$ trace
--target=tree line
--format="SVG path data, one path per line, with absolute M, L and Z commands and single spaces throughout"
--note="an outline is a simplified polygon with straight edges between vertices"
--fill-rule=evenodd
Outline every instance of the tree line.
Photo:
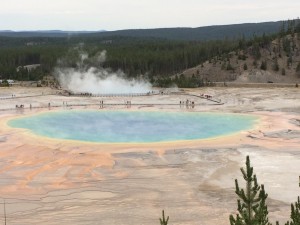
M 121 43 L 118 41 L 94 43 L 85 42 L 81 50 L 86 52 L 91 58 L 103 50 L 107 50 L 107 59 L 102 66 L 116 70 L 121 69 L 130 77 L 136 77 L 142 75 L 148 75 L 150 78 L 155 77 L 165 77 L 172 74 L 177 73 L 188 68 L 195 66 L 213 56 L 217 54 L 222 54 L 228 52 L 237 47 L 237 42 L 228 40 L 200 42 L 191 42 L 150 39 L 149 40 L 137 41 L 134 39 L 127 38 L 127 40 Z M 28 46 L 8 46 L 0 49 L 0 76 L 4 79 L 27 80 L 39 80 L 42 76 L 51 74 L 57 63 L 60 58 L 68 59 L 68 61 L 75 59 L 74 55 L 70 54 L 70 49 L 76 49 L 82 42 L 75 43 L 71 42 L 64 45 L 36 43 Z M 25 66 L 31 64 L 42 64 L 37 70 L 26 71 L 22 70 L 17 71 L 18 66 Z M 77 63 L 73 62 L 74 66 Z
M 283 22 L 278 33 L 268 35 L 264 34 L 260 36 L 254 34 L 252 38 L 246 38 L 242 35 L 236 39 L 230 39 L 203 41 L 180 41 L 146 37 L 141 38 L 133 37 L 111 36 L 104 37 L 90 36 L 79 36 L 67 38 L 51 37 L 34 37 L 30 38 L 6 37 L 0 37 L 0 79 L 31 80 L 40 80 L 45 75 L 52 74 L 54 69 L 58 64 L 59 59 L 63 58 L 70 62 L 70 66 L 76 66 L 76 60 L 79 58 L 74 57 L 70 50 L 75 49 L 81 46 L 81 50 L 85 52 L 91 57 L 93 57 L 103 50 L 107 50 L 107 58 L 102 66 L 116 70 L 121 69 L 130 77 L 137 77 L 141 75 L 148 77 L 151 82 L 159 86 L 167 86 L 174 83 L 181 87 L 195 87 L 205 85 L 211 85 L 210 80 L 198 80 L 195 78 L 185 78 L 180 76 L 181 72 L 188 68 L 196 66 L 214 58 L 212 57 L 226 58 L 230 52 L 243 49 L 252 46 L 253 54 L 258 58 L 260 57 L 259 48 L 270 44 L 273 39 L 279 36 L 284 39 L 284 35 L 291 34 L 300 33 L 300 24 L 299 19 Z M 40 64 L 40 66 L 32 70 L 22 69 L 22 67 L 31 64 Z M 288 41 L 284 41 L 284 45 L 285 51 L 289 51 L 289 45 Z M 176 77 L 170 77 L 175 74 L 179 74 Z

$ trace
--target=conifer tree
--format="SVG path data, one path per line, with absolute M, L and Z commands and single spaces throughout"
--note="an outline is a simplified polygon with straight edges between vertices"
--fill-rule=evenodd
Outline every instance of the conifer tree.
M 167 220 L 165 217 L 164 210 L 162 210 L 162 218 L 158 219 L 160 220 L 160 224 L 163 225 L 168 225 L 169 217 L 168 215 Z
M 291 221 L 287 222 L 286 225 L 300 225 L 300 199 L 298 195 L 298 201 L 294 203 L 296 204 L 291 204 L 291 217 L 290 215 Z
M 261 189 L 259 194 L 259 198 L 260 200 L 259 205 L 257 209 L 258 210 L 254 210 L 256 215 L 257 220 L 257 224 L 262 225 L 269 225 L 272 223 L 269 223 L 268 218 L 268 211 L 267 207 L 266 202 L 265 202 L 268 196 L 265 192 L 264 187 L 264 185 L 261 185 Z
M 268 220 L 268 211 L 266 203 L 267 196 L 268 196 L 265 192 L 263 185 L 259 186 L 257 182 L 256 174 L 253 174 L 253 167 L 251 167 L 250 162 L 249 155 L 246 158 L 246 171 L 243 167 L 241 170 L 243 177 L 246 182 L 246 186 L 245 190 L 239 187 L 237 179 L 235 181 L 236 190 L 235 192 L 239 198 L 237 201 L 238 207 L 238 213 L 236 216 L 230 215 L 230 225 L 271 225 Z

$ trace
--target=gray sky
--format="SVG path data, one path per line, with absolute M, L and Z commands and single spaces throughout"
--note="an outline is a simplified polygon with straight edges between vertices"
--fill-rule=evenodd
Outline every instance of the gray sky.
M 196 27 L 220 24 L 229 24 L 251 22 L 259 22 L 285 20 L 300 17 L 300 0 L 222 0 L 125 0 L 30 0 L 0 0 L 0 30 L 48 30 L 52 29 L 69 30 L 113 30 L 139 28 L 182 27 Z

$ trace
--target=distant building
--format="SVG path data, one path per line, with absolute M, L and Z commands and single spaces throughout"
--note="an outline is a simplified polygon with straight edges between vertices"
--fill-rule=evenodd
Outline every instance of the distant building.
M 15 82 L 15 81 L 10 79 L 6 80 L 4 80 L 0 79 L 0 86 L 2 84 L 6 84 L 4 83 L 8 84 L 10 86 L 14 84 Z M 8 83 L 6 83 L 6 82 L 7 82 Z
M 7 81 L 8 84 L 12 84 L 16 81 L 9 79 L 7 80 L 0 80 L 0 84 L 4 83 L 3 82 Z
M 35 42 L 28 42 L 27 41 L 26 46 L 31 46 L 35 45 Z
M 39 67 L 40 67 L 41 64 L 33 64 L 31 65 L 19 66 L 16 68 L 17 72 L 19 72 L 21 68 L 27 69 L 27 71 L 30 71 L 35 69 Z
M 27 46 L 33 46 L 45 44 L 45 42 L 28 42 L 24 44 Z

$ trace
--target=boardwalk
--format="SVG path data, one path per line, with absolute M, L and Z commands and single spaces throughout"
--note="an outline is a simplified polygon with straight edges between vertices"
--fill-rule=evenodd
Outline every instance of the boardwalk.
M 205 97 L 208 95 L 204 96 L 206 95 L 198 95 L 186 93 L 185 94 L 183 93 L 170 93 L 173 95 L 179 95 L 188 96 L 195 97 L 207 100 L 208 101 L 214 102 L 221 105 L 225 104 L 223 103 L 222 103 L 220 99 L 215 99 L 211 96 L 209 97 Z
M 99 94 L 83 93 L 70 93 L 71 96 L 84 97 L 106 97 L 104 98 L 111 97 L 139 97 L 144 96 L 157 95 L 158 93 L 149 92 L 147 93 L 113 93 Z
M 29 94 L 8 95 L 0 97 L 0 102 L 4 102 L 0 106 L 0 111 L 4 111 L 17 110 L 21 112 L 22 110 L 27 109 L 57 108 L 84 107 L 97 107 L 102 108 L 114 106 L 123 106 L 127 108 L 134 106 L 140 107 L 141 106 L 149 107 L 160 106 L 177 106 L 189 108 L 193 108 L 204 104 L 196 99 L 202 99 L 213 103 L 216 105 L 220 105 L 225 104 L 217 99 L 204 97 L 199 95 L 179 92 L 155 91 L 152 92 L 144 93 L 102 94 L 97 94 L 97 95 L 85 93 L 65 95 L 58 93 L 43 93 L 31 95 Z M 178 96 L 178 101 L 175 100 L 172 96 Z M 180 98 L 189 98 L 184 101 Z M 138 99 L 132 102 L 132 98 Z M 160 95 L 164 100 L 162 101 Z M 189 101 L 191 97 L 192 101 Z

